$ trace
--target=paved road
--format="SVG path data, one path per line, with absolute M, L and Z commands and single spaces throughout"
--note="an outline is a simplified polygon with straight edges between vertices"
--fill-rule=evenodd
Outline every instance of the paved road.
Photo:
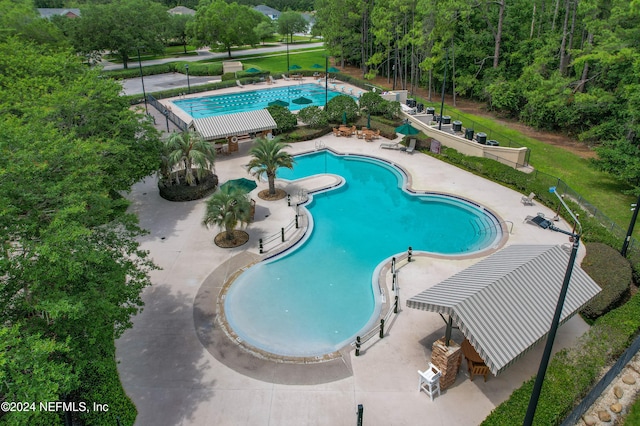
M 198 56 L 187 56 L 175 58 L 166 58 L 146 61 L 142 61 L 142 66 L 154 65 L 177 61 L 176 60 L 194 62 L 209 59 L 227 59 L 229 54 L 225 53 L 212 52 L 204 50 L 197 50 Z M 285 43 L 280 45 L 268 47 L 260 47 L 253 49 L 238 50 L 232 52 L 232 60 L 244 56 L 260 54 L 265 54 L 286 51 L 287 47 Z M 290 49 L 311 48 L 320 48 L 324 47 L 324 42 L 318 42 L 301 45 L 289 45 Z M 110 70 L 123 69 L 123 64 L 117 64 L 102 60 L 101 64 L 105 70 Z M 136 60 L 129 62 L 130 68 L 137 64 Z

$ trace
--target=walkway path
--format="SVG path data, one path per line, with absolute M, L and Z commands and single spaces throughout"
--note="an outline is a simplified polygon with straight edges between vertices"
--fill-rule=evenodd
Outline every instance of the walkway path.
M 541 346 L 527 354 L 500 376 L 471 382 L 463 365 L 454 385 L 433 401 L 417 390 L 417 370 L 423 370 L 429 361 L 432 343 L 444 334 L 444 324 L 438 314 L 404 308 L 404 300 L 480 260 L 480 258 L 446 259 L 423 257 L 401 269 L 399 279 L 403 310 L 393 319 L 387 337 L 365 347 L 359 358 L 352 351 L 343 353 L 341 370 L 309 372 L 302 367 L 295 374 L 276 363 L 267 364 L 256 358 L 243 358 L 244 366 L 235 365 L 234 352 L 209 351 L 193 321 L 200 313 L 193 308 L 196 297 L 205 282 L 212 277 L 224 278 L 235 273 L 239 264 L 249 263 L 259 256 L 258 239 L 276 232 L 293 219 L 294 213 L 284 200 L 265 203 L 255 195 L 267 185 L 261 182 L 251 197 L 257 200 L 256 219 L 247 229 L 251 239 L 244 246 L 233 249 L 220 249 L 211 242 L 217 231 L 201 226 L 205 201 L 172 203 L 159 198 L 154 177 L 134 185 L 130 196 L 132 203 L 131 211 L 139 215 L 141 226 L 150 232 L 141 239 L 142 246 L 162 269 L 151 272 L 153 286 L 144 291 L 145 310 L 133 319 L 133 326 L 117 342 L 119 370 L 124 387 L 138 408 L 137 425 L 350 425 L 356 422 L 355 410 L 358 404 L 363 404 L 365 425 L 396 425 L 423 424 L 427 418 L 430 425 L 477 425 L 521 383 L 536 373 L 542 350 Z M 429 156 L 379 149 L 380 140 L 371 144 L 356 138 L 322 137 L 323 144 L 337 151 L 379 156 L 404 167 L 412 176 L 413 188 L 450 193 L 472 199 L 516 225 L 506 244 L 564 244 L 566 236 L 521 223 L 526 216 L 540 212 L 553 216 L 553 212 L 541 205 L 523 206 L 520 202 L 521 194 L 461 170 Z M 243 143 L 238 153 L 217 159 L 216 171 L 221 181 L 246 176 L 248 143 Z M 574 317 L 560 328 L 554 349 L 570 346 L 588 327 L 579 317 Z M 294 154 L 315 149 L 315 140 L 293 144 L 289 150 Z M 204 325 L 214 328 L 213 320 Z

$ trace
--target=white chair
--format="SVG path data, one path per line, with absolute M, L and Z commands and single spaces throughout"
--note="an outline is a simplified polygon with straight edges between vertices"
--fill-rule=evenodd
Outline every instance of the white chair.
M 530 196 L 522 196 L 521 201 L 522 204 L 530 206 L 534 205 L 533 200 L 535 198 L 536 194 L 532 192 L 528 195 Z
M 419 378 L 419 391 L 425 391 L 430 397 L 433 402 L 434 397 L 434 393 L 437 393 L 440 397 L 440 383 L 441 371 L 436 367 L 430 363 L 428 369 L 423 372 L 418 370 Z
M 416 139 L 411 138 L 408 146 L 405 152 L 408 153 L 412 154 L 414 152 L 416 144 Z
M 270 74 L 269 77 L 268 77 L 272 84 L 276 84 L 276 81 Z

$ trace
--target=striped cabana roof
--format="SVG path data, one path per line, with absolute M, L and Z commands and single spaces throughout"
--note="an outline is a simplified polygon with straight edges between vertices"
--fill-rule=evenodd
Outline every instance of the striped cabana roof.
M 464 335 L 468 339 L 494 375 L 501 372 L 548 335 L 569 260 L 569 252 L 560 246 L 538 245 L 512 245 L 502 250 L 407 300 L 407 307 L 450 315 Z M 561 325 L 602 290 L 576 263 L 573 270 L 561 317 Z
M 267 130 L 272 130 L 278 126 L 270 114 L 266 109 L 229 114 L 204 118 L 194 119 L 189 126 L 193 128 L 203 136 L 205 140 L 211 140 L 234 136 L 261 132 Z

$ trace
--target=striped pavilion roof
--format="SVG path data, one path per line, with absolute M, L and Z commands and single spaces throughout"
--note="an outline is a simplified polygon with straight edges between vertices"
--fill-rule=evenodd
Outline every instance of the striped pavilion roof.
M 277 125 L 275 121 L 266 109 L 229 114 L 204 118 L 194 119 L 190 126 L 195 128 L 206 140 L 212 140 L 232 136 L 242 135 L 250 133 L 255 133 L 267 130 L 275 129 Z
M 548 334 L 569 260 L 569 253 L 560 246 L 538 245 L 512 245 L 502 250 L 409 299 L 407 307 L 450 315 L 461 331 L 483 359 L 494 375 L 501 372 L 544 338 Z M 602 290 L 578 265 L 574 265 L 561 317 L 561 323 L 566 321 L 585 304 Z

